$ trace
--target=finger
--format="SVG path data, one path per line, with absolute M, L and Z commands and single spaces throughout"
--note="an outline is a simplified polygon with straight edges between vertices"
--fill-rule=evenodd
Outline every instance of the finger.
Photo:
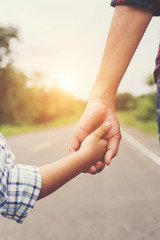
M 96 167 L 95 166 L 91 166 L 91 167 L 88 168 L 90 169 L 86 169 L 85 171 L 82 171 L 85 173 L 96 174 Z
M 101 143 L 101 145 L 102 143 L 105 149 L 106 147 L 107 148 L 108 144 L 108 140 L 106 139 L 100 139 Z M 104 159 L 103 158 L 103 160 L 104 160 Z M 107 150 L 107 149 L 106 149 L 106 150 Z
M 88 135 L 88 133 L 83 129 L 79 127 L 76 128 L 76 129 L 70 145 L 69 150 L 70 153 L 77 151 L 80 147 L 82 142 Z
M 87 172 L 93 175 L 96 174 L 96 167 L 95 166 L 91 166 L 88 170 Z
M 97 173 L 101 172 L 104 168 L 105 167 L 105 163 L 103 162 L 99 161 L 95 164 L 96 170 Z
M 105 163 L 100 161 L 98 161 L 95 165 L 90 167 L 90 168 L 85 170 L 85 171 L 82 172 L 86 173 L 95 174 L 100 172 L 104 169 L 105 165 Z
M 108 165 L 111 163 L 112 158 L 114 158 L 113 150 L 111 149 L 106 152 L 104 160 L 105 160 L 105 164 Z
M 116 136 L 111 139 L 108 143 L 107 151 L 104 158 L 106 164 L 109 165 L 112 159 L 113 158 L 115 157 L 118 151 L 120 143 L 121 137 L 120 133 L 119 135 Z
M 107 133 L 111 126 L 111 123 L 108 121 L 103 124 L 92 133 L 95 134 L 97 138 L 101 138 L 102 137 Z
M 81 144 L 79 140 L 75 137 L 73 137 L 72 141 L 69 148 L 69 153 L 72 153 L 78 150 L 79 149 Z

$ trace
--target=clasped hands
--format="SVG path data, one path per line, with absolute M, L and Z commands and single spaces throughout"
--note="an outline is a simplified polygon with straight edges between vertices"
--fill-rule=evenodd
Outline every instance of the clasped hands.
M 104 169 L 105 165 L 109 165 L 111 161 L 116 155 L 117 154 L 121 138 L 120 127 L 119 122 L 117 118 L 114 110 L 112 106 L 108 103 L 98 98 L 91 98 L 88 102 L 83 114 L 76 127 L 72 141 L 69 149 L 70 153 L 72 153 L 76 151 L 80 148 L 81 144 L 86 137 L 103 123 L 108 121 L 112 124 L 109 130 L 104 137 L 104 138 L 108 140 L 108 144 L 106 152 L 103 159 L 95 164 L 85 171 L 91 174 L 95 174 L 102 171 Z

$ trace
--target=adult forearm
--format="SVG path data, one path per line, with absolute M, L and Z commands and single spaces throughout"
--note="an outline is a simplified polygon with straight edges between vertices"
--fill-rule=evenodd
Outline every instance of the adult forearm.
M 97 97 L 102 99 L 106 101 L 114 102 L 115 96 L 120 82 L 128 66 L 145 31 L 152 17 L 152 13 L 145 10 L 127 6 L 116 6 L 115 9 L 110 28 L 101 64 L 98 75 L 93 88 L 91 92 L 91 97 Z

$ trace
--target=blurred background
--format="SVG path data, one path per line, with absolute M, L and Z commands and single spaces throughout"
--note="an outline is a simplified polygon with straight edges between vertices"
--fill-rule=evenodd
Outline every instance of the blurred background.
M 75 126 L 85 107 L 89 94 L 97 75 L 101 60 L 112 16 L 114 10 L 110 5 L 110 1 L 104 0 L 83 0 L 79 1 L 73 0 L 0 0 L 0 130 L 6 137 L 8 143 L 16 158 L 16 163 L 40 166 L 58 160 L 68 154 L 68 147 L 73 135 Z M 55 193 L 42 200 L 38 201 L 34 210 L 21 225 L 0 216 L 0 240 L 26 240 L 30 239 L 39 240 L 98 240 L 159 240 L 160 218 L 160 190 L 159 151 L 156 116 L 156 89 L 152 75 L 155 65 L 155 58 L 157 53 L 160 36 L 159 27 L 159 18 L 154 17 L 151 22 L 120 85 L 117 95 L 116 104 L 116 110 L 121 123 L 121 128 L 123 136 L 118 154 L 112 161 L 111 165 L 105 167 L 102 173 L 94 176 L 87 174 L 81 174 Z
M 1 20 L 0 31 L 0 127 L 2 132 L 6 135 L 28 130 L 46 125 L 55 126 L 76 121 L 80 118 L 90 91 L 97 75 L 102 56 L 107 35 L 113 12 L 112 8 L 109 1 L 84 0 L 80 1 L 51 0 L 27 1 L 17 0 L 13 1 L 5 0 L 1 0 L 0 16 Z M 137 126 L 153 133 L 157 131 L 156 120 L 155 89 L 152 76 L 155 64 L 155 58 L 158 50 L 159 32 L 158 28 L 159 23 L 158 18 L 154 17 L 152 21 L 120 85 L 116 106 L 120 120 L 128 124 Z M 130 114 L 125 114 L 130 110 Z

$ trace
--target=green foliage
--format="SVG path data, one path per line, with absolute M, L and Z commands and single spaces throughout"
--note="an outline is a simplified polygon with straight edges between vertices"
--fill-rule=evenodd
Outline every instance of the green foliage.
M 81 115 L 81 113 L 80 111 L 78 115 L 69 116 L 65 117 L 66 116 L 56 118 L 53 122 L 45 124 L 31 125 L 24 125 L 26 124 L 20 125 L 0 125 L 0 130 L 3 134 L 5 136 L 10 136 L 12 135 L 24 133 L 34 131 L 45 129 L 56 127 L 60 126 L 77 122 Z
M 31 87 L 27 87 L 27 83 L 29 80 L 25 75 L 9 65 L 9 66 L 3 69 L 0 69 L 0 124 L 10 124 L 15 125 L 32 124 L 46 124 L 55 120 L 60 117 L 75 115 L 79 112 L 83 111 L 85 104 L 83 101 L 76 100 L 72 95 L 59 89 L 55 88 L 51 89 L 47 91 L 44 87 L 39 87 L 35 86 Z
M 22 114 L 24 114 L 24 111 L 20 111 L 22 110 L 24 105 L 26 105 L 25 101 L 26 93 L 27 89 L 26 88 L 26 76 L 22 73 L 17 71 L 10 65 L 9 64 L 6 68 L 2 69 L 0 69 L 0 123 L 8 123 L 8 122 L 12 123 L 19 122 L 19 118 L 20 119 Z M 24 110 L 26 110 L 26 106 L 25 106 Z
M 11 56 L 12 50 L 10 46 L 13 39 L 18 39 L 18 32 L 16 28 L 10 27 L 0 27 L 0 124 L 4 129 L 4 125 L 15 125 L 13 132 L 18 128 L 15 126 L 28 125 L 32 126 L 37 125 L 49 124 L 64 119 L 73 119 L 80 114 L 84 110 L 85 102 L 77 100 L 70 94 L 56 88 L 51 89 L 47 90 L 43 87 L 41 83 L 43 78 L 42 74 L 36 73 L 33 79 L 30 79 L 17 69 L 15 69 L 11 63 Z M 30 84 L 33 87 L 29 87 Z M 32 84 L 28 83 L 32 82 Z
M 156 113 L 156 93 L 152 93 L 154 94 L 149 94 L 141 96 L 142 97 L 137 98 L 137 102 L 138 102 L 135 116 L 136 116 L 138 120 L 146 122 L 144 121 L 154 120 L 155 122 L 157 118 Z
M 135 109 L 137 105 L 137 101 L 135 97 L 132 94 L 128 93 L 124 93 L 122 94 L 118 94 L 116 98 L 116 105 L 115 103 L 116 110 L 120 111 L 123 110 L 130 110 Z
M 118 113 L 119 120 L 126 124 L 129 125 L 136 127 L 149 132 L 156 133 L 157 133 L 157 124 L 156 103 L 156 93 L 152 91 L 150 92 L 152 93 L 136 97 L 127 93 L 118 95 L 116 101 L 116 108 L 119 112 Z M 151 75 L 146 79 L 146 84 L 152 87 L 154 85 L 153 76 Z
M 149 86 L 154 86 L 154 84 L 155 84 L 153 79 L 153 75 L 152 74 L 148 76 L 146 80 L 146 84 Z
M 10 44 L 11 46 L 11 41 L 14 39 L 18 39 L 18 30 L 15 28 L 11 26 L 9 27 L 0 27 L 0 66 L 1 68 L 5 67 L 12 62 L 11 58 L 10 54 L 11 56 L 11 49 Z
M 33 124 L 37 128 L 45 126 L 50 126 L 71 122 L 78 119 L 82 113 L 85 107 L 85 102 L 76 99 L 70 94 L 57 88 L 54 88 L 47 90 L 42 85 L 43 76 L 37 72 L 34 79 L 29 79 L 24 73 L 13 67 L 11 56 L 12 51 L 11 46 L 11 41 L 14 39 L 18 39 L 18 30 L 12 27 L 0 27 L 0 125 L 8 135 L 8 129 L 14 133 L 18 131 L 28 131 L 29 129 L 33 129 Z M 122 94 L 118 94 L 116 100 L 116 110 L 121 111 L 126 111 L 127 119 L 133 123 L 138 125 L 142 125 L 146 126 L 146 122 L 150 127 L 154 121 L 156 123 L 156 94 L 152 93 L 147 95 L 136 97 L 129 93 Z M 149 76 L 146 83 L 151 87 L 153 84 L 153 77 Z M 28 83 L 32 82 L 32 84 Z
M 137 119 L 136 112 L 136 110 L 134 110 L 128 113 L 127 111 L 123 111 L 117 112 L 118 119 L 123 123 L 126 125 L 135 127 L 140 129 L 143 130 L 143 131 L 148 133 L 157 135 L 158 131 L 157 122 L 154 120 L 141 121 Z

